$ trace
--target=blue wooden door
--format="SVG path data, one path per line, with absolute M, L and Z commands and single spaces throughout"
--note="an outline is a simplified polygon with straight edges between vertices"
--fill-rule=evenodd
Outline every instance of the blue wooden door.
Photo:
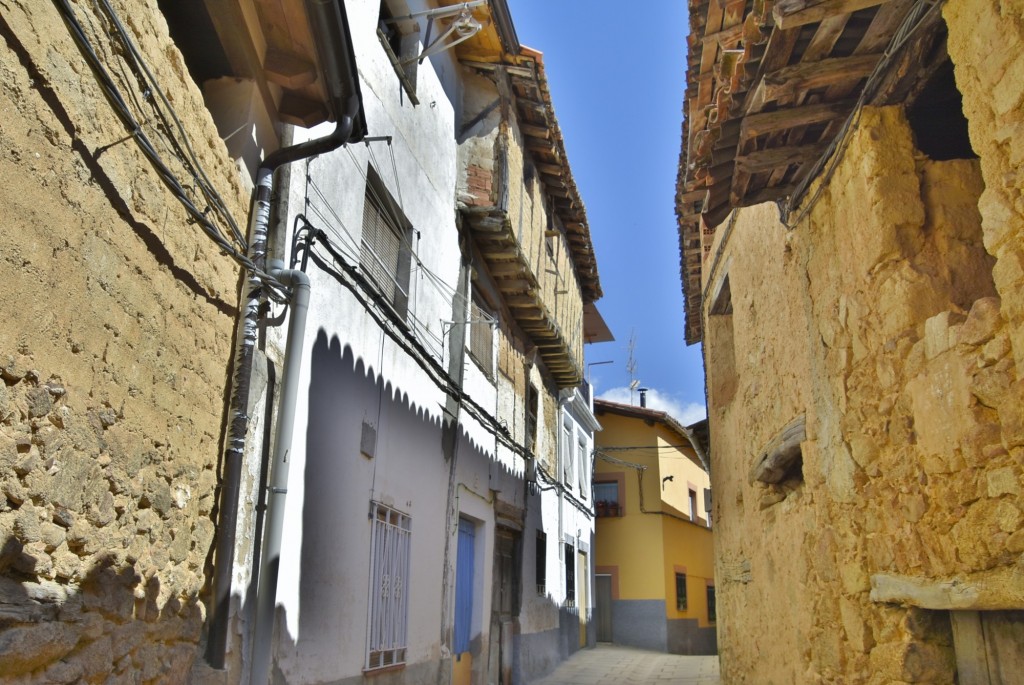
M 475 537 L 475 525 L 468 520 L 459 519 L 459 528 L 457 558 L 454 637 L 453 652 L 457 655 L 469 650 L 473 609 L 472 602 L 474 581 Z

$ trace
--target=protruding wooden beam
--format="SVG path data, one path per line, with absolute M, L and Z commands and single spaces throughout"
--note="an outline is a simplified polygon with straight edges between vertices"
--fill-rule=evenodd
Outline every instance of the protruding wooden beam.
M 786 97 L 794 97 L 798 92 L 815 88 L 832 86 L 836 84 L 855 82 L 871 73 L 881 56 L 876 54 L 871 54 L 837 58 L 831 58 L 809 63 L 801 62 L 791 66 L 784 67 L 766 75 L 757 87 L 758 94 L 754 98 L 761 102 L 767 102 Z
M 526 136 L 547 140 L 550 136 L 550 132 L 547 127 L 521 122 L 519 126 L 520 131 Z
M 778 0 L 774 6 L 772 12 L 776 27 L 782 29 L 787 29 L 813 23 L 819 22 L 831 16 L 846 14 L 881 4 L 887 0 L 823 0 L 819 1 L 811 0 Z
M 782 109 L 771 112 L 752 114 L 744 118 L 741 128 L 741 139 L 745 140 L 773 132 L 824 122 L 832 121 L 847 116 L 852 109 L 853 102 L 848 101 L 837 103 L 826 103 Z
M 268 80 L 289 90 L 297 90 L 316 82 L 317 74 L 315 65 L 297 56 L 277 50 L 268 50 L 264 64 L 264 74 Z
M 793 164 L 804 163 L 816 160 L 823 154 L 828 145 L 820 143 L 810 145 L 792 146 L 755 151 L 735 159 L 738 167 L 749 173 L 754 174 L 773 170 L 777 168 Z

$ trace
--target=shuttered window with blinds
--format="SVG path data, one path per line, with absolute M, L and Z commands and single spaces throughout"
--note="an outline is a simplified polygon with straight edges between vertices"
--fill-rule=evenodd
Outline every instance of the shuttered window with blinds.
M 484 304 L 475 295 L 471 303 L 470 343 L 470 353 L 488 378 L 493 378 L 494 370 L 494 329 L 491 322 L 493 318 Z
M 409 226 L 380 180 L 371 167 L 368 179 L 364 204 L 360 260 L 363 271 L 397 312 L 404 317 L 408 306 L 408 292 L 410 252 L 408 248 Z

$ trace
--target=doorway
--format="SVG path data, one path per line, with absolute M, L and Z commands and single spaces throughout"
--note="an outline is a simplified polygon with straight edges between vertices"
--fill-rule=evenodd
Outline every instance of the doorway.
M 1020 682 L 1021 675 L 1024 671 L 1024 611 L 950 611 L 953 630 L 959 685 L 1011 685 Z

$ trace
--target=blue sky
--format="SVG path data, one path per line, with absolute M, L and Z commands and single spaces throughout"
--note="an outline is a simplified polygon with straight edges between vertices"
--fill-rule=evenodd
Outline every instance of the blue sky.
M 508 0 L 520 43 L 543 52 L 550 88 L 576 182 L 586 207 L 605 295 L 597 304 L 617 341 L 587 346 L 587 362 L 613 361 L 589 368 L 598 395 L 629 404 L 628 341 L 635 332 L 636 378 L 649 389 L 648 406 L 668 411 L 685 424 L 703 418 L 705 403 L 700 345 L 686 346 L 674 202 L 676 172 L 681 136 L 681 110 L 685 84 L 685 41 L 688 31 L 685 2 L 661 0 L 639 4 L 606 0 Z

